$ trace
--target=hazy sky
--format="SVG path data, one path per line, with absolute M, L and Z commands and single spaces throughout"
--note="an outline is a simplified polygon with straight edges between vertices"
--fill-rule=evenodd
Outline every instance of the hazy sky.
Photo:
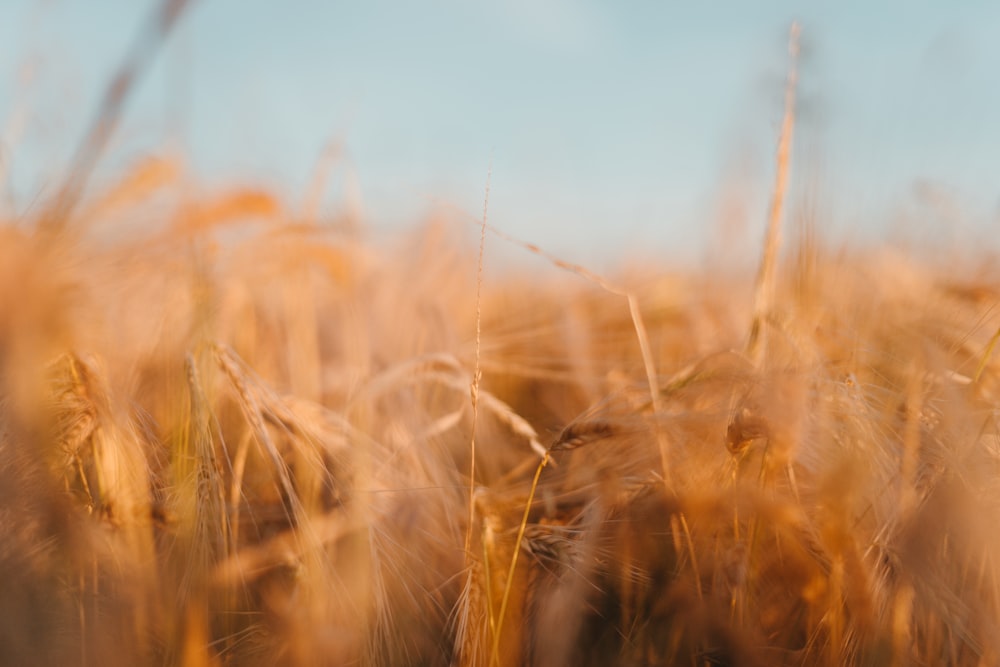
M 380 230 L 415 223 L 440 200 L 479 216 L 488 169 L 492 158 L 491 221 L 515 235 L 585 258 L 637 248 L 674 257 L 700 253 L 717 239 L 725 210 L 734 216 L 726 232 L 757 244 L 765 217 L 782 99 L 788 25 L 795 18 L 802 24 L 800 111 L 792 176 L 795 201 L 806 199 L 837 237 L 880 237 L 914 217 L 939 225 L 954 218 L 962 234 L 997 224 L 1000 189 L 1000 2 L 604 2 L 564 0 L 377 2 L 195 0 L 130 102 L 116 150 L 105 165 L 113 169 L 173 141 L 208 183 L 247 180 L 272 184 L 300 200 L 318 156 L 331 140 L 341 139 L 360 186 L 369 223 Z M 157 3 L 120 0 L 4 0 L 0 5 L 0 124 L 8 201 L 22 210 L 64 167 L 117 64 Z M 345 176 L 341 168 L 333 172 L 332 206 Z M 741 206 L 749 229 L 740 233 Z

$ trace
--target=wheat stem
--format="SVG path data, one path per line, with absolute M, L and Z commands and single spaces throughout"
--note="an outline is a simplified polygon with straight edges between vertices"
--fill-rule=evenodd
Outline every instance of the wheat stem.
M 973 383 L 978 383 L 987 366 L 1000 337 L 1000 327 L 991 338 L 984 351 L 973 378 Z
M 481 377 L 480 361 L 481 355 L 481 300 L 483 268 L 488 207 L 492 166 L 492 159 L 487 176 L 485 191 L 477 270 L 476 319 L 476 337 L 474 374 L 470 390 L 472 407 L 472 420 L 470 442 L 470 456 L 468 522 L 464 548 L 466 554 L 470 553 L 471 538 L 474 524 L 475 510 L 476 450 L 476 430 L 478 418 L 478 408 Z
M 530 488 L 524 511 L 515 542 L 513 553 L 505 584 L 494 637 L 492 652 L 492 664 L 499 665 L 499 648 L 502 630 L 519 554 L 531 508 L 533 500 L 542 471 L 550 460 L 550 455 L 547 453 L 538 464 Z
M 778 145 L 775 181 L 771 201 L 768 227 L 761 261 L 755 287 L 754 312 L 747 348 L 747 356 L 758 365 L 763 348 L 762 341 L 764 321 L 770 314 L 775 291 L 774 274 L 781 241 L 781 223 L 789 169 L 790 153 L 795 117 L 795 94 L 798 76 L 797 67 L 800 28 L 798 22 L 793 22 L 789 33 L 789 49 L 790 61 L 785 93 L 784 116 Z

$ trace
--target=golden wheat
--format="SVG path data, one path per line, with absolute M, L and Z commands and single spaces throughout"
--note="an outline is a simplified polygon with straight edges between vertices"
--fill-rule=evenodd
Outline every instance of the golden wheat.
M 470 251 L 464 218 L 442 216 L 388 245 L 365 241 L 352 214 L 340 225 L 320 225 L 317 209 L 325 175 L 318 173 L 301 216 L 278 195 L 257 187 L 193 194 L 178 159 L 148 159 L 100 193 L 84 188 L 110 131 L 97 123 L 58 196 L 36 214 L 0 227 L 0 664 L 363 665 L 986 665 L 1000 662 L 1000 388 L 1000 363 L 993 357 L 1000 330 L 1000 278 L 984 250 L 981 269 L 907 257 L 892 249 L 835 251 L 816 242 L 817 230 L 800 220 L 798 242 L 779 252 L 794 108 L 796 27 L 769 225 L 757 277 L 708 266 L 701 274 L 632 270 L 605 277 L 492 227 L 476 218 L 480 253 Z M 549 262 L 533 276 L 482 268 L 487 234 Z M 185 3 L 166 2 L 152 29 L 161 40 Z M 107 120 L 115 120 L 128 86 L 106 94 Z M 133 78 L 149 54 L 139 53 L 121 71 Z

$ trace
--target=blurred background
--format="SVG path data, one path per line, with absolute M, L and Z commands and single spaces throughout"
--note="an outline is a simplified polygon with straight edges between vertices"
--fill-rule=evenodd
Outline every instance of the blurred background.
M 629 255 L 683 263 L 706 261 L 721 247 L 758 251 L 766 217 L 787 65 L 787 32 L 793 18 L 802 24 L 799 100 L 789 203 L 792 215 L 809 218 L 835 243 L 909 239 L 935 244 L 992 243 L 1000 212 L 1000 2 L 689 3 L 546 0 L 335 3 L 193 0 L 135 89 L 100 171 L 111 175 L 151 153 L 179 153 L 205 188 L 242 181 L 265 185 L 301 202 L 323 154 L 333 157 L 325 211 L 351 206 L 373 233 L 392 234 L 444 209 L 478 219 L 491 166 L 490 222 L 511 234 L 596 268 Z M 0 5 L 0 153 L 3 213 L 23 216 L 52 192 L 98 108 L 103 91 L 160 3 L 119 0 L 5 0 Z

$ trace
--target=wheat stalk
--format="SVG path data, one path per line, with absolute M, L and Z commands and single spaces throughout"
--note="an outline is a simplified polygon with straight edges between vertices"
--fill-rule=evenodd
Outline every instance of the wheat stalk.
M 789 34 L 789 68 L 785 92 L 785 109 L 777 151 L 775 180 L 772 192 L 768 225 L 759 271 L 756 280 L 752 322 L 747 345 L 747 356 L 758 364 L 764 347 L 761 339 L 764 334 L 763 328 L 766 320 L 771 314 L 775 293 L 774 279 L 780 248 L 783 207 L 787 185 L 792 137 L 795 118 L 795 97 L 798 75 L 797 68 L 800 26 L 797 22 L 793 22 Z
M 476 433 L 478 418 L 479 398 L 481 378 L 480 360 L 481 356 L 482 284 L 488 206 L 492 168 L 492 162 L 487 173 L 477 265 L 476 288 L 476 307 L 475 362 L 472 382 L 470 386 L 470 393 L 472 412 L 472 423 L 470 437 L 470 444 L 468 524 L 465 542 L 465 552 L 469 553 L 473 528 L 475 521 L 476 452 Z

